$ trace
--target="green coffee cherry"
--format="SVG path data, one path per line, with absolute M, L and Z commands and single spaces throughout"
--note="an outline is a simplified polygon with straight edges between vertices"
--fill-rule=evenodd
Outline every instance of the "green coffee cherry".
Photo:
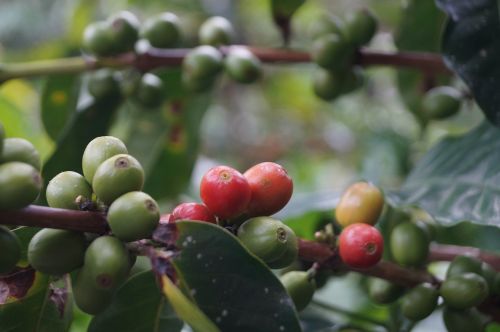
M 126 193 L 142 189 L 144 182 L 144 172 L 139 162 L 132 156 L 125 154 L 118 154 L 104 161 L 97 169 L 92 182 L 92 186 L 97 197 L 105 204 L 109 205 L 117 198 Z
M 110 236 L 101 236 L 93 241 L 89 246 L 85 254 L 84 268 L 88 273 L 88 281 L 94 288 L 102 290 L 110 290 L 114 289 L 122 283 L 126 278 L 130 269 L 130 257 L 127 250 L 121 241 L 114 237 Z
M 351 69 L 344 72 L 343 76 L 342 85 L 342 89 L 341 93 L 343 94 L 347 94 L 352 92 L 362 87 L 364 79 L 363 76 L 363 71 L 358 68 L 351 68 Z
M 348 41 L 358 47 L 366 44 L 372 39 L 375 34 L 377 30 L 378 24 L 376 19 L 370 11 L 365 9 L 356 11 L 350 13 L 346 16 L 344 24 L 344 32 Z
M 346 41 L 340 34 L 329 34 L 318 38 L 314 41 L 311 54 L 313 61 L 323 68 L 330 70 L 339 70 L 348 66 L 352 60 L 354 52 L 353 48 Z
M 151 237 L 152 233 L 158 224 L 160 216 L 158 206 L 154 199 L 142 192 L 135 191 L 127 193 L 121 196 L 114 201 L 109 208 L 108 213 L 108 222 L 113 234 L 121 240 L 127 242 L 141 239 Z
M 485 325 L 483 320 L 479 312 L 474 308 L 466 310 L 456 310 L 451 308 L 445 307 L 443 311 L 443 320 L 446 327 L 447 331 L 452 332 L 481 332 L 485 330 Z
M 286 273 L 279 278 L 285 288 L 290 297 L 293 301 L 297 311 L 303 310 L 311 301 L 313 296 L 316 289 L 315 281 L 307 272 L 303 271 L 292 271 Z
M 83 36 L 82 44 L 84 49 L 89 52 L 97 56 L 110 56 L 117 53 L 115 45 L 115 41 L 113 33 L 110 27 L 108 22 L 95 22 L 90 24 L 85 28 Z
M 21 244 L 17 236 L 11 231 L 7 227 L 0 226 L 0 274 L 8 273 L 15 268 L 17 263 L 21 257 Z
M 274 268 L 281 268 L 291 264 L 295 260 L 297 253 L 297 240 L 295 235 L 291 229 L 280 221 L 269 217 L 257 217 L 248 220 L 241 225 L 238 230 L 238 237 L 242 243 L 248 250 L 268 264 L 271 263 Z
M 482 262 L 474 257 L 466 256 L 456 256 L 450 264 L 447 270 L 446 279 L 452 276 L 461 275 L 468 272 L 477 273 L 475 274 L 481 275 L 483 270 L 482 269 Z
M 202 24 L 199 30 L 199 40 L 200 44 L 210 45 L 215 46 L 225 45 L 230 44 L 235 35 L 232 25 L 225 17 L 216 16 L 208 19 Z
M 335 16 L 331 15 L 322 15 L 312 23 L 309 29 L 309 33 L 308 34 L 312 40 L 314 40 L 325 35 L 330 34 L 336 34 L 343 35 L 343 24 L 339 18 Z
M 3 126 L 0 122 L 0 156 L 2 155 L 4 143 L 5 135 L 5 131 Z
M 260 77 L 262 69 L 260 60 L 248 50 L 244 48 L 239 47 L 237 48 L 232 48 L 227 55 L 224 61 L 224 65 L 226 73 L 234 80 L 240 83 L 253 83 Z
M 433 286 L 429 284 L 420 284 L 409 291 L 402 299 L 401 310 L 403 315 L 407 318 L 413 321 L 418 321 L 423 319 L 427 317 L 434 311 L 437 306 L 438 299 L 439 295 L 439 291 Z
M 434 88 L 428 91 L 423 98 L 422 103 L 422 109 L 426 117 L 430 119 L 444 119 L 449 117 L 455 114 L 459 111 L 461 103 L 462 94 L 457 89 L 446 86 Z
M 0 163 L 10 162 L 14 161 L 26 163 L 31 165 L 38 170 L 42 169 L 41 168 L 41 161 L 40 156 L 38 152 L 32 143 L 22 138 L 4 138 L 3 151 L 0 157 Z
M 387 304 L 391 303 L 395 301 L 402 296 L 405 290 L 404 287 L 395 284 L 383 279 L 377 278 L 368 278 L 368 293 L 371 300 L 376 303 L 381 304 Z
M 140 30 L 140 37 L 147 39 L 152 46 L 158 48 L 171 48 L 177 46 L 181 39 L 181 35 L 179 19 L 175 14 L 169 12 L 165 12 L 148 19 L 144 22 Z
M 183 66 L 183 72 L 193 77 L 198 78 L 203 78 L 214 77 L 222 68 L 222 54 L 215 48 L 211 46 L 204 45 L 195 48 L 188 53 L 184 59 L 182 66 Z
M 495 279 L 497 274 L 494 268 L 489 264 L 485 262 L 482 262 L 481 267 L 481 274 L 480 274 L 486 281 L 487 282 L 490 293 L 494 293 L 495 287 Z
M 132 13 L 128 11 L 122 11 L 115 14 L 108 18 L 108 23 L 110 27 L 114 45 L 115 45 L 115 51 L 118 53 L 133 51 L 135 44 L 138 39 L 138 34 L 140 23 L 136 16 Z
M 475 273 L 466 273 L 461 275 L 455 275 L 448 278 L 442 283 L 440 290 L 441 295 L 443 298 L 446 305 L 455 309 L 467 309 L 478 305 L 484 301 L 488 295 L 489 291 L 487 283 L 483 277 Z
M 396 262 L 404 266 L 419 266 L 425 263 L 429 252 L 429 239 L 427 234 L 424 230 L 414 223 L 410 222 L 404 222 L 394 227 L 390 236 L 390 249 L 393 257 Z
M 46 198 L 49 206 L 55 208 L 59 208 L 77 210 L 80 208 L 77 198 L 88 200 L 92 200 L 92 189 L 90 185 L 83 176 L 75 172 L 70 171 L 66 171 L 58 174 L 48 183 L 46 191 Z
M 326 101 L 330 101 L 336 98 L 342 94 L 343 87 L 342 84 L 342 74 L 318 68 L 314 71 L 313 82 L 313 90 L 316 95 L 320 98 Z
M 114 71 L 106 68 L 107 69 L 101 69 L 97 71 L 92 73 L 89 78 L 88 87 L 89 92 L 95 99 L 100 100 L 110 98 L 118 98 L 121 94 L 119 81 L 117 79 Z
M 155 75 L 150 73 L 145 73 L 142 77 L 134 93 L 134 100 L 139 104 L 144 106 L 148 108 L 156 108 L 162 105 L 165 98 L 165 89 L 164 85 L 162 81 L 159 77 Z
M 118 138 L 111 136 L 102 136 L 94 139 L 88 144 L 83 154 L 82 163 L 83 174 L 89 183 L 92 183 L 96 170 L 104 161 L 113 156 L 119 154 L 127 154 L 128 152 L 124 143 Z
M 35 201 L 39 194 L 42 186 L 42 180 L 39 171 L 31 165 L 20 162 L 8 162 L 0 165 L 0 210 L 13 209 L 19 209 L 28 205 Z
M 72 271 L 83 265 L 86 246 L 86 242 L 83 233 L 63 230 L 50 229 L 46 228 L 38 232 L 31 240 L 28 247 L 28 261 L 35 269 L 43 273 L 51 275 L 61 275 Z
M 79 309 L 88 314 L 93 315 L 99 314 L 107 308 L 111 302 L 113 295 L 113 291 L 99 289 L 95 288 L 89 273 L 88 269 L 84 266 L 79 272 L 73 285 L 73 294 L 75 302 Z
M 213 86 L 217 76 L 197 77 L 183 71 L 182 76 L 182 82 L 183 86 L 189 91 L 194 92 L 201 92 L 208 91 Z

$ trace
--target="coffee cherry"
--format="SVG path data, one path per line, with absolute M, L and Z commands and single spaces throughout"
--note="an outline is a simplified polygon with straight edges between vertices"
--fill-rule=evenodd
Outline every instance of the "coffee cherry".
M 448 267 L 446 275 L 446 278 L 453 277 L 451 276 L 461 275 L 465 273 L 470 272 L 480 275 L 482 274 L 482 262 L 479 260 L 473 257 L 461 255 L 462 256 L 456 256 L 452 261 Z
M 348 41 L 358 47 L 366 44 L 372 39 L 375 34 L 377 30 L 378 24 L 376 19 L 370 11 L 364 9 L 349 13 L 346 17 L 344 23 L 343 29 L 345 34 Z
M 135 191 L 126 193 L 118 198 L 110 205 L 107 216 L 109 225 L 114 235 L 121 240 L 126 242 L 138 240 L 145 238 L 151 237 L 152 233 L 157 226 L 160 218 L 159 208 L 155 200 L 145 193 Z
M 485 262 L 482 262 L 481 267 L 481 273 L 480 275 L 484 278 L 488 285 L 488 288 L 490 293 L 494 293 L 495 291 L 495 279 L 497 274 L 494 268 L 489 264 Z
M 142 77 L 134 92 L 134 101 L 148 108 L 156 108 L 161 106 L 165 98 L 165 87 L 162 81 L 159 77 L 155 75 L 150 73 L 145 73 Z
M 62 230 L 50 229 L 46 228 L 38 232 L 31 240 L 28 247 L 28 261 L 35 269 L 43 273 L 51 275 L 61 275 L 72 271 L 83 265 L 86 246 L 84 233 Z
M 0 163 L 4 163 L 16 161 L 17 162 L 21 162 L 29 164 L 38 170 L 42 169 L 41 168 L 41 161 L 40 156 L 38 152 L 31 142 L 21 138 L 4 138 L 3 151 L 0 157 Z
M 173 220 L 189 220 L 204 221 L 212 223 L 216 223 L 215 217 L 204 204 L 194 203 L 182 203 L 175 207 L 172 213 Z
M 383 238 L 379 231 L 373 226 L 366 224 L 359 223 L 347 226 L 341 233 L 339 237 L 339 253 L 342 260 L 346 265 L 356 268 L 368 268 L 378 263 L 382 257 L 383 247 Z
M 200 188 L 200 195 L 203 202 L 208 208 L 212 212 L 218 217 L 222 219 L 230 219 L 238 216 L 245 212 L 250 201 L 251 195 L 251 190 L 248 182 L 242 174 L 233 168 L 226 166 L 216 166 L 209 170 L 202 178 Z
M 230 44 L 235 34 L 232 25 L 225 17 L 216 16 L 208 19 L 202 24 L 199 30 L 199 40 L 200 44 L 204 44 L 208 45 L 217 46 Z
M 197 47 L 192 50 L 187 54 L 182 63 L 183 77 L 182 77 L 184 86 L 192 91 L 198 92 L 203 91 L 209 88 L 222 68 L 223 59 L 222 58 L 222 54 L 214 47 L 205 45 Z
M 110 27 L 108 22 L 95 22 L 88 25 L 85 29 L 83 35 L 82 45 L 85 50 L 97 56 L 103 57 L 112 55 L 117 53 L 115 41 L 113 33 Z
M 285 169 L 279 164 L 271 162 L 264 162 L 256 165 L 247 170 L 244 175 L 248 182 L 251 190 L 251 197 L 247 212 L 250 216 L 266 216 L 271 215 L 279 211 L 287 204 L 291 197 L 293 192 L 293 181 Z
M 429 316 L 435 309 L 437 305 L 439 294 L 438 290 L 433 286 L 429 284 L 420 284 L 409 291 L 402 299 L 401 310 L 403 315 L 407 318 L 413 321 L 418 321 L 423 319 Z
M 182 84 L 185 89 L 191 92 L 198 92 L 198 93 L 207 91 L 211 89 L 215 82 L 216 78 L 215 76 L 201 77 L 196 77 L 187 73 L 183 72 L 182 75 Z
M 345 68 L 352 60 L 354 52 L 352 48 L 340 34 L 329 34 L 318 38 L 314 41 L 311 54 L 313 61 L 323 68 L 330 70 L 337 70 Z
M 288 266 L 296 259 L 298 247 L 296 237 L 293 231 L 287 226 L 280 221 L 269 217 L 258 217 L 247 220 L 238 229 L 238 237 L 243 244 L 248 250 L 268 264 L 272 265 L 272 268 L 282 268 Z
M 370 183 L 366 182 L 357 182 L 348 187 L 343 193 L 335 210 L 335 216 L 338 223 L 343 227 L 356 223 L 364 223 L 374 225 L 377 221 L 381 213 L 384 206 L 384 198 L 382 192 L 377 187 Z
M 96 100 L 101 100 L 109 98 L 118 98 L 121 94 L 119 81 L 117 79 L 114 71 L 106 68 L 93 72 L 89 77 L 88 87 L 88 91 Z
M 309 28 L 309 35 L 312 40 L 314 40 L 325 35 L 330 34 L 336 34 L 343 35 L 343 24 L 339 18 L 335 16 L 331 15 L 323 15 L 317 19 L 313 21 L 313 22 Z
M 441 284 L 440 292 L 447 306 L 456 309 L 467 309 L 479 305 L 485 300 L 489 292 L 488 285 L 483 277 L 475 273 L 467 273 L 460 275 L 455 275 L 448 278 Z
M 88 272 L 89 282 L 97 289 L 110 290 L 115 288 L 121 284 L 126 278 L 130 269 L 130 258 L 127 250 L 121 241 L 114 237 L 110 236 L 101 236 L 93 241 L 89 246 L 85 254 L 84 267 Z
M 89 143 L 84 151 L 82 159 L 82 164 L 83 174 L 89 183 L 92 183 L 96 169 L 106 160 L 115 155 L 128 153 L 126 146 L 120 139 L 112 136 L 102 136 L 94 139 Z
M 343 72 L 341 78 L 342 76 L 342 86 L 341 93 L 344 94 L 348 94 L 362 87 L 364 79 L 363 76 L 363 70 L 362 70 L 358 68 L 351 68 L 348 70 Z
M 383 279 L 377 278 L 369 278 L 368 283 L 368 292 L 370 299 L 374 302 L 378 304 L 389 304 L 395 301 L 402 296 L 405 290 L 404 287 L 395 284 Z
M 97 289 L 91 277 L 88 269 L 84 266 L 79 272 L 74 283 L 72 285 L 73 295 L 75 302 L 79 309 L 88 314 L 93 315 L 99 314 L 107 308 L 111 302 L 113 295 L 113 291 L 107 290 Z
M 181 39 L 181 35 L 179 19 L 175 14 L 169 12 L 165 12 L 148 19 L 144 22 L 140 30 L 140 37 L 147 39 L 152 46 L 158 48 L 171 48 L 177 46 Z
M 108 205 L 123 194 L 133 191 L 141 190 L 144 182 L 144 172 L 139 162 L 132 156 L 125 154 L 118 154 L 104 161 L 97 169 L 92 182 L 92 186 L 96 195 L 103 203 Z
M 229 77 L 240 83 L 246 84 L 255 82 L 261 75 L 262 68 L 260 67 L 262 66 L 260 61 L 255 55 L 245 48 L 239 47 L 232 47 L 228 53 L 224 61 L 224 66 L 225 70 Z
M 321 68 L 317 68 L 314 72 L 313 77 L 313 90 L 316 95 L 320 98 L 326 101 L 331 101 L 341 95 L 343 90 L 342 74 L 338 72 L 332 72 Z
M 134 49 L 135 44 L 138 39 L 138 32 L 140 24 L 136 16 L 132 13 L 128 11 L 122 11 L 115 14 L 108 18 L 108 22 L 112 34 L 113 42 L 115 46 L 115 51 L 118 53 L 122 53 L 135 50 Z
M 440 87 L 436 87 L 428 91 L 423 98 L 422 103 L 422 108 L 423 112 L 428 119 L 444 119 L 449 117 L 455 114 L 459 111 L 461 103 L 462 94 L 456 88 L 445 86 Z
M 15 268 L 17 263 L 21 257 L 21 244 L 17 236 L 11 231 L 7 227 L 0 226 L 0 274 L 8 273 Z
M 413 266 L 418 267 L 425 263 L 429 252 L 429 238 L 426 232 L 416 224 L 411 222 L 404 222 L 394 227 L 390 236 L 390 247 L 392 255 L 395 261 L 401 265 L 406 266 Z
M 8 162 L 0 165 L 0 210 L 15 209 L 19 209 L 26 206 L 35 201 L 39 194 L 42 186 L 42 180 L 39 171 L 31 165 L 20 162 Z
M 292 300 L 293 301 L 297 311 L 303 310 L 311 301 L 313 296 L 316 289 L 314 278 L 309 275 L 308 272 L 302 271 L 292 271 L 286 273 L 280 277 L 280 280 Z
M 46 198 L 49 206 L 55 208 L 78 210 L 80 207 L 77 201 L 78 196 L 79 197 L 85 200 L 92 200 L 92 188 L 82 175 L 71 171 L 66 171 L 58 174 L 48 183 L 46 191 Z
M 443 320 L 446 327 L 447 331 L 452 332 L 480 332 L 485 331 L 485 322 L 482 318 L 480 314 L 475 308 L 463 310 L 458 310 L 447 307 L 445 307 L 443 311 Z

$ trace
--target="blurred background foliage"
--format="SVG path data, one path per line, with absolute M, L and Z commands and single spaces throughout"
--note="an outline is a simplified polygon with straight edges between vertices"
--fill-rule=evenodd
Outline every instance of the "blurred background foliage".
M 444 135 L 466 133 L 484 118 L 473 103 L 469 103 L 452 119 L 423 125 L 418 116 L 418 106 L 415 101 L 421 93 L 418 74 L 387 67 L 372 67 L 366 70 L 364 87 L 331 103 L 323 102 L 313 94 L 311 80 L 314 64 L 274 64 L 265 66 L 264 77 L 256 84 L 248 86 L 239 85 L 224 77 L 219 79 L 210 99 L 206 98 L 208 108 L 201 122 L 199 151 L 189 187 L 161 204 L 165 210 L 187 197 L 198 199 L 197 187 L 202 174 L 214 164 L 229 164 L 242 171 L 260 161 L 277 161 L 286 167 L 294 180 L 295 190 L 293 208 L 301 204 L 300 198 L 309 193 L 338 193 L 354 180 L 367 179 L 387 189 L 396 189 L 417 160 Z M 171 11 L 180 16 L 186 41 L 184 46 L 195 45 L 197 28 L 207 16 L 220 15 L 231 20 L 237 31 L 237 43 L 266 47 L 279 47 L 283 44 L 270 14 L 268 0 L 156 0 L 152 1 L 124 0 L 107 1 L 87 0 L 2 0 L 0 4 L 0 62 L 8 63 L 79 55 L 82 31 L 87 24 L 120 10 L 129 9 L 142 19 L 162 11 Z M 335 0 L 308 0 L 293 17 L 291 48 L 308 51 L 311 41 L 307 33 L 310 24 L 326 12 L 341 16 L 348 11 L 360 7 L 369 7 L 379 19 L 380 28 L 369 48 L 391 52 L 398 49 L 438 51 L 439 34 L 443 20 L 431 0 Z M 315 298 L 332 308 L 312 304 L 302 315 L 308 331 L 331 331 L 332 322 L 343 322 L 376 330 L 378 321 L 398 326 L 401 316 L 391 307 L 376 306 L 367 300 L 363 278 L 351 274 L 332 279 Z M 12 80 L 0 86 L 0 121 L 4 124 L 8 136 L 24 137 L 34 143 L 46 161 L 57 146 L 44 129 L 40 115 L 42 90 L 47 77 L 27 80 Z M 127 104 L 118 111 L 111 133 L 121 136 L 127 133 L 127 119 L 131 105 Z M 439 331 L 444 330 L 438 313 L 418 324 L 417 331 Z M 85 331 L 90 317 L 77 311 L 71 331 Z M 314 204 L 324 208 L 333 205 L 320 194 Z M 301 219 L 319 220 L 318 214 L 312 213 Z M 148 149 L 148 141 L 137 141 L 137 146 Z M 348 312 L 358 312 L 362 318 L 353 316 Z M 167 168 L 165 172 L 176 172 L 176 168 Z M 312 196 L 303 203 L 310 204 Z M 306 205 L 302 211 L 311 210 Z M 145 131 L 154 130 L 146 126 Z

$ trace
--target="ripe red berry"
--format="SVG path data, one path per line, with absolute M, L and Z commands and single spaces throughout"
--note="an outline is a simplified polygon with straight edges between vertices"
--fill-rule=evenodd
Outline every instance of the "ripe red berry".
M 347 226 L 342 232 L 339 237 L 339 251 L 342 261 L 347 265 L 356 268 L 368 268 L 378 263 L 381 258 L 383 250 L 383 238 L 379 231 L 374 227 L 370 225 L 361 223 L 358 223 Z
M 250 216 L 269 216 L 281 210 L 288 202 L 292 196 L 293 188 L 293 183 L 291 178 L 282 166 L 273 162 L 264 162 L 254 166 L 247 170 L 244 174 L 251 188 L 251 199 L 247 211 Z
M 200 188 L 200 195 L 202 200 L 211 212 L 222 219 L 229 219 L 240 215 L 245 212 L 249 203 L 251 195 L 250 187 L 245 177 L 239 171 L 227 166 L 216 166 L 208 171 L 202 178 Z
M 216 223 L 215 217 L 204 204 L 194 203 L 183 203 L 175 207 L 172 214 L 174 220 L 193 220 L 204 221 L 212 223 Z

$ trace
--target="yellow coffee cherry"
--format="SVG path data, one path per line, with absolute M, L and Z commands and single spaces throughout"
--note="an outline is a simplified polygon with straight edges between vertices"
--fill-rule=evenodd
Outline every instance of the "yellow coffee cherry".
M 335 210 L 335 217 L 339 224 L 343 227 L 356 223 L 364 223 L 374 225 L 377 221 L 382 211 L 384 204 L 384 198 L 382 192 L 373 184 L 366 182 L 357 182 L 348 187 L 343 194 Z

